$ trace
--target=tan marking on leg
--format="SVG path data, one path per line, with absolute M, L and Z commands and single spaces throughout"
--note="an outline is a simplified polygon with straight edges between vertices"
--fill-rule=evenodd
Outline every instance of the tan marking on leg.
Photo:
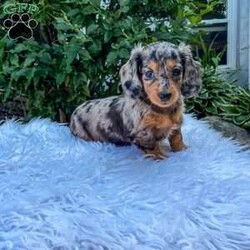
M 181 130 L 179 129 L 177 130 L 175 130 L 170 134 L 169 139 L 170 145 L 173 152 L 181 151 L 187 148 L 185 144 L 183 142 L 182 133 L 181 135 Z

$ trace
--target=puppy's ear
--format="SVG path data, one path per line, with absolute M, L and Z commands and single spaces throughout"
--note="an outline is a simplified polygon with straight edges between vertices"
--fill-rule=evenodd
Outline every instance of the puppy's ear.
M 199 91 L 200 91 L 202 82 L 201 75 L 201 70 L 200 63 L 194 60 L 192 56 L 192 52 L 191 51 L 190 46 L 184 44 L 180 44 L 179 47 L 180 54 L 182 62 L 183 68 L 183 81 L 181 89 L 183 97 L 187 98 L 198 95 Z
M 121 85 L 123 90 L 123 94 L 130 97 L 135 98 L 137 98 L 141 96 L 142 92 L 142 84 L 140 78 L 142 63 L 142 54 L 143 48 L 139 43 L 132 51 L 129 59 L 127 63 L 122 66 L 119 73 L 120 75 Z

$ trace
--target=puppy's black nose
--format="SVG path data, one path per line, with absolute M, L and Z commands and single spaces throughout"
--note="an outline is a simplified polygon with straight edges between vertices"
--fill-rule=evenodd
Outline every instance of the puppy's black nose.
M 134 96 L 139 96 L 140 92 L 141 92 L 141 88 L 138 86 L 133 88 L 132 87 L 132 92 Z
M 160 94 L 159 92 L 159 97 L 161 100 L 162 101 L 166 101 L 170 99 L 172 94 L 167 92 L 161 92 Z

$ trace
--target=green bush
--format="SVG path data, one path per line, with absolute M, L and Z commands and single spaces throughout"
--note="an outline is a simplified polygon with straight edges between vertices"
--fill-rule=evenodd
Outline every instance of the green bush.
M 130 0 L 112 0 L 108 1 L 92 0 L 72 0 L 56 1 L 41 0 L 37 1 L 25 1 L 29 3 L 36 3 L 40 10 L 31 17 L 38 21 L 39 25 L 34 32 L 34 41 L 15 41 L 8 38 L 5 30 L 1 28 L 0 33 L 2 37 L 0 41 L 0 99 L 2 103 L 18 100 L 22 100 L 23 113 L 26 114 L 26 119 L 36 116 L 50 117 L 62 121 L 67 120 L 73 109 L 79 104 L 87 99 L 119 94 L 118 77 L 118 72 L 121 65 L 128 59 L 131 48 L 139 41 L 144 44 L 162 40 L 178 43 L 182 41 L 188 41 L 193 33 L 189 25 L 199 23 L 202 15 L 212 10 L 216 1 L 211 1 L 209 5 L 203 5 L 200 1 L 168 0 L 153 1 L 145 0 L 134 1 Z M 8 1 L 1 5 L 1 10 L 8 4 L 16 1 Z M 11 16 L 2 14 L 1 21 Z
M 203 81 L 203 85 L 200 93 L 198 97 L 187 100 L 186 105 L 186 111 L 194 113 L 200 118 L 213 115 L 218 116 L 225 120 L 247 129 L 250 130 L 250 91 L 234 83 L 224 79 L 220 74 L 216 72 L 214 68 L 206 68 L 204 71 Z
M 162 40 L 178 43 L 184 41 L 200 45 L 203 49 L 203 57 L 200 59 L 204 68 L 203 85 L 200 95 L 187 101 L 187 111 L 196 113 L 199 118 L 209 115 L 216 115 L 243 127 L 250 129 L 250 96 L 249 91 L 224 80 L 216 71 L 221 54 L 215 54 L 211 47 L 207 48 L 197 34 L 193 32 L 192 27 L 200 22 L 203 16 L 213 11 L 215 7 L 221 4 L 221 0 L 213 0 L 206 4 L 198 0 L 163 0 L 157 1 L 141 0 L 137 1 L 127 0 L 120 1 L 116 0 L 105 1 L 95 0 L 60 0 L 50 1 L 46 0 L 32 1 L 24 1 L 20 2 L 35 3 L 40 9 L 31 17 L 38 21 L 39 25 L 34 31 L 34 40 L 28 41 L 15 41 L 8 38 L 6 29 L 0 27 L 0 102 L 7 108 L 15 111 L 20 110 L 27 120 L 35 116 L 48 117 L 62 121 L 66 121 L 75 107 L 87 99 L 96 98 L 119 94 L 118 77 L 118 72 L 121 65 L 128 59 L 130 51 L 134 45 L 139 42 L 144 44 Z M 4 14 L 3 9 L 5 5 L 19 2 L 10 0 L 0 5 L 0 24 L 12 15 Z
M 220 54 L 216 54 L 212 48 L 212 43 L 208 48 L 204 46 L 203 40 L 200 37 L 197 42 L 203 49 L 203 56 L 200 61 L 201 61 L 203 68 L 203 82 L 201 91 L 198 97 L 192 98 L 186 101 L 186 111 L 194 113 L 200 118 L 207 116 L 216 116 L 220 117 L 225 120 L 235 124 L 244 128 L 250 130 L 250 91 L 236 84 L 232 81 L 227 80 L 223 75 L 219 73 L 218 68 L 218 64 L 223 52 Z

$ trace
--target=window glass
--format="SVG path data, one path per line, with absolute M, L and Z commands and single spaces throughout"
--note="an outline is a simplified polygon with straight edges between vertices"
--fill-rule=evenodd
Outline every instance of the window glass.
M 202 35 L 202 37 L 203 41 L 207 48 L 211 47 L 215 55 L 221 54 L 221 59 L 219 63 L 221 65 L 227 65 L 228 63 L 228 47 L 227 49 L 228 41 L 228 29 L 227 10 L 227 2 L 228 1 L 225 0 L 221 1 L 217 1 L 220 3 L 215 7 L 213 12 L 205 15 L 204 18 L 204 22 L 200 27 L 200 29 L 205 31 Z M 199 47 L 198 52 L 199 56 L 202 56 L 205 52 L 200 48 Z M 207 4 L 208 0 L 200 0 L 202 3 Z

